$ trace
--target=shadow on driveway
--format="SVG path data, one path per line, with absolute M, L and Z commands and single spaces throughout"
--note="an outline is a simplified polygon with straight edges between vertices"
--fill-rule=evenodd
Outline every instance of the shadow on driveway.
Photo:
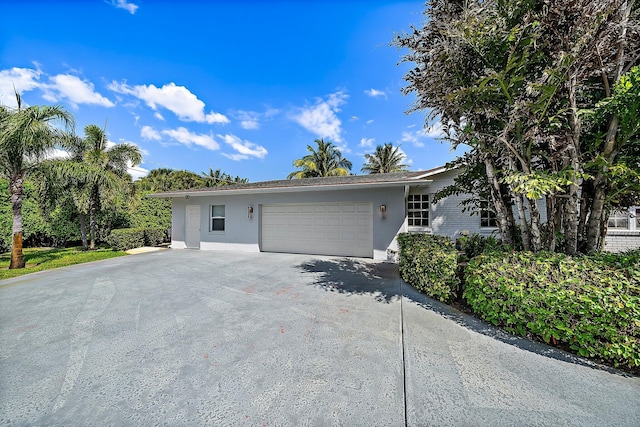
M 349 258 L 340 259 L 316 259 L 296 266 L 305 272 L 317 274 L 317 278 L 311 284 L 326 291 L 354 295 L 372 295 L 379 302 L 389 303 L 400 298 L 401 293 L 398 269 L 397 264 L 377 262 L 365 262 Z
M 312 284 L 329 292 L 356 295 L 372 295 L 377 302 L 389 303 L 398 299 L 402 293 L 407 302 L 412 303 L 436 313 L 466 329 L 479 333 L 520 349 L 561 361 L 602 370 L 626 377 L 634 377 L 632 375 L 605 365 L 601 365 L 573 354 L 546 344 L 510 334 L 499 328 L 441 302 L 424 295 L 400 279 L 398 265 L 393 263 L 364 261 L 351 258 L 342 258 L 338 259 L 317 259 L 295 266 L 306 272 L 316 274 L 317 278 Z

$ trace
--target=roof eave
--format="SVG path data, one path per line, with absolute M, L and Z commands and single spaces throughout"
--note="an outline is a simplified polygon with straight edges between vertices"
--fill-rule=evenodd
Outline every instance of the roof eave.
M 406 185 L 427 184 L 433 181 L 414 178 L 409 180 L 381 182 L 356 183 L 344 184 L 334 184 L 282 187 L 250 188 L 231 190 L 219 190 L 215 189 L 209 190 L 193 190 L 195 191 L 184 190 L 172 192 L 149 194 L 148 197 L 157 198 L 176 198 L 188 196 L 193 197 L 218 196 L 244 194 L 266 194 L 279 193 L 302 192 L 316 191 L 343 190 L 369 188 L 402 187 Z

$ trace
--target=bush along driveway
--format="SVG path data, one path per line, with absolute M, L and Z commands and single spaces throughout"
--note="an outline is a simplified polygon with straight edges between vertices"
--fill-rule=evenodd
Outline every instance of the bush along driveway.
M 458 254 L 449 239 L 441 236 L 406 234 L 399 237 L 400 247 L 400 268 L 403 278 L 426 294 L 445 302 L 449 302 L 460 296 L 479 317 L 516 335 L 531 337 L 591 359 L 640 375 L 640 250 L 619 254 L 601 254 L 589 257 L 572 257 L 553 253 L 503 252 L 492 242 L 486 249 L 481 237 L 472 237 L 468 242 L 482 253 L 470 260 L 461 282 L 457 262 Z
M 166 250 L 71 266 L 3 281 L 0 287 L 0 421 L 3 425 L 272 425 L 285 426 L 314 425 L 393 426 L 450 425 L 633 426 L 640 417 L 640 407 L 629 403 L 640 401 L 640 379 L 588 366 L 584 360 L 547 346 L 509 335 L 483 322 L 452 310 L 402 282 L 396 265 L 365 260 L 280 254 Z

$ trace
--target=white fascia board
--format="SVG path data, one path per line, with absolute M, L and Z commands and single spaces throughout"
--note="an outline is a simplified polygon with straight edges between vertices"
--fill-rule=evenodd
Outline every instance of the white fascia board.
M 447 169 L 446 167 L 442 167 L 437 169 L 436 169 L 415 177 L 412 179 L 417 180 L 421 180 L 425 178 L 445 172 L 449 170 L 454 170 L 452 169 Z
M 394 187 L 401 187 L 406 185 L 421 184 L 427 184 L 432 182 L 432 180 L 420 180 L 418 183 L 413 180 L 408 180 L 389 182 L 385 182 L 345 184 L 301 186 L 289 187 L 253 188 L 230 190 L 213 190 L 209 191 L 205 190 L 195 191 L 168 192 L 148 195 L 148 197 L 157 198 L 178 198 L 186 196 L 194 197 L 218 196 L 244 194 L 264 194 L 305 192 L 316 191 L 328 191 L 375 188 Z

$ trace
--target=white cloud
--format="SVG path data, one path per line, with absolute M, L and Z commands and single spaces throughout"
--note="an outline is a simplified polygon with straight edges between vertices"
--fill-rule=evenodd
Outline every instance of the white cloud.
M 369 96 L 372 97 L 376 98 L 377 97 L 383 97 L 387 100 L 387 96 L 386 92 L 371 88 L 372 89 L 365 90 L 364 93 Z
M 113 107 L 115 104 L 105 97 L 96 92 L 93 83 L 70 74 L 59 74 L 50 78 L 51 84 L 43 85 L 39 86 L 44 92 L 43 98 L 52 102 L 57 102 L 64 98 L 68 100 L 72 107 L 77 108 L 78 104 L 100 105 L 106 107 Z
M 240 121 L 241 127 L 247 130 L 253 130 L 260 128 L 259 118 L 260 120 L 260 114 L 256 112 L 252 111 L 237 111 L 237 117 Z
M 276 109 L 268 107 L 266 111 L 262 112 L 239 110 L 233 113 L 234 117 L 238 120 L 240 120 L 240 124 L 243 129 L 250 130 L 254 130 L 259 129 L 261 125 L 261 121 L 267 120 L 276 115 L 280 113 L 280 111 Z
M 242 121 L 241 122 L 241 127 L 244 129 L 248 130 L 252 130 L 259 129 L 260 126 L 257 120 L 244 120 Z
M 426 130 L 420 129 L 413 131 L 403 131 L 401 139 L 402 142 L 408 142 L 412 144 L 417 147 L 424 147 L 424 140 L 428 138 L 436 139 L 438 138 L 442 138 L 446 136 L 442 126 L 441 122 L 437 122 Z
M 183 127 L 180 127 L 176 129 L 163 130 L 162 134 L 166 135 L 179 142 L 188 146 L 195 145 L 214 151 L 220 148 L 219 144 L 214 139 L 212 136 L 204 134 L 199 134 L 193 133 Z
M 327 138 L 336 143 L 342 142 L 342 124 L 336 113 L 340 111 L 340 106 L 346 103 L 348 95 L 340 91 L 329 95 L 326 100 L 317 99 L 315 104 L 304 108 L 300 108 L 298 113 L 292 116 L 292 119 L 306 129 L 322 138 Z
M 0 70 L 0 104 L 13 108 L 17 107 L 16 99 L 14 89 L 20 94 L 36 89 L 40 84 L 39 80 L 41 72 L 40 71 L 26 68 L 19 68 L 15 67 L 10 69 Z
M 367 119 L 366 124 L 370 124 L 374 122 L 374 120 L 372 119 L 369 120 L 368 121 Z
M 143 177 L 148 175 L 149 171 L 148 169 L 143 168 L 140 166 L 134 166 L 136 167 L 129 166 L 128 171 L 128 172 L 132 177 L 133 181 L 135 181 Z
M 165 121 L 164 117 L 158 112 L 156 112 L 154 113 L 154 117 L 155 117 L 160 120 L 163 121 Z
M 359 145 L 361 147 L 369 148 L 373 148 L 375 140 L 375 138 L 362 138 Z
M 401 149 L 403 148 L 398 147 L 398 151 L 401 155 L 402 156 L 402 160 L 401 161 L 405 164 L 409 165 L 410 167 L 413 163 L 413 160 L 408 158 L 407 154 Z
M 141 132 L 141 136 L 143 139 L 150 140 L 161 140 L 162 137 L 161 137 L 160 133 L 150 126 L 144 126 L 142 127 Z
M 128 2 L 125 0 L 111 0 L 109 3 L 117 8 L 120 8 L 125 10 L 129 12 L 129 13 L 133 15 L 139 7 L 139 6 L 133 3 Z
M 446 135 L 441 122 L 439 121 L 429 127 L 426 132 L 426 135 L 432 138 L 441 138 L 445 136 L 447 136 Z
M 264 147 L 242 139 L 234 135 L 228 134 L 226 135 L 217 135 L 226 143 L 232 147 L 237 153 L 231 154 L 227 154 L 223 153 L 224 156 L 234 160 L 245 160 L 250 157 L 263 158 L 269 153 Z
M 419 130 L 415 132 L 408 132 L 404 131 L 402 132 L 401 141 L 404 142 L 408 142 L 412 144 L 417 147 L 424 147 L 424 142 L 420 139 L 423 139 L 426 135 L 423 130 Z
M 214 112 L 205 113 L 205 103 L 201 100 L 184 86 L 178 86 L 173 82 L 166 84 L 159 88 L 154 85 L 141 85 L 131 86 L 124 83 L 118 83 L 114 81 L 109 85 L 109 89 L 115 92 L 119 93 L 132 95 L 142 100 L 151 108 L 155 111 L 158 107 L 162 107 L 174 113 L 181 121 L 190 121 L 213 124 L 214 123 L 229 123 L 229 119 L 222 114 Z
M 16 68 L 0 70 L 0 103 L 12 107 L 16 107 L 14 88 L 21 94 L 38 88 L 43 91 L 43 98 L 51 102 L 59 102 L 63 99 L 67 99 L 70 105 L 75 108 L 80 104 L 100 105 L 106 107 L 114 107 L 114 103 L 95 91 L 94 84 L 73 74 L 60 74 L 49 77 L 49 83 L 40 81 L 41 75 L 46 75 L 40 69 Z
M 46 158 L 49 159 L 66 159 L 70 157 L 70 153 L 68 151 L 56 148 L 47 153 Z

